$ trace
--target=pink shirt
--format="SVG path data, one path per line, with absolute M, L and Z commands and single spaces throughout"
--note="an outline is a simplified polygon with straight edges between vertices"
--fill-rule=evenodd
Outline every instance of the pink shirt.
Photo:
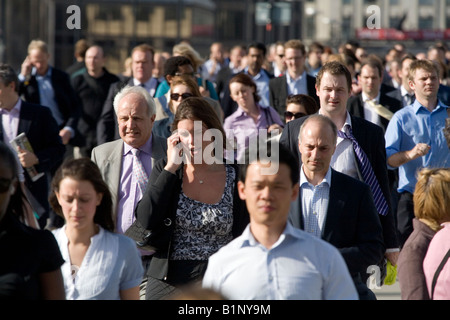
M 450 221 L 442 224 L 445 227 L 437 232 L 431 241 L 423 263 L 423 267 L 425 275 L 428 291 L 431 298 L 431 288 L 434 275 L 437 269 L 450 247 Z M 437 280 L 433 300 L 450 300 L 450 261 L 447 261 Z

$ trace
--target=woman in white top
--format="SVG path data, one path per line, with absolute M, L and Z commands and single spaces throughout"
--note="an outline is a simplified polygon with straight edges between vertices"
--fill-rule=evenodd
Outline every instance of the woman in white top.
M 112 218 L 112 203 L 110 191 L 105 183 L 97 166 L 88 158 L 66 160 L 57 171 L 52 182 L 52 193 L 50 197 L 50 203 L 54 211 L 65 218 L 65 225 L 61 228 L 53 231 L 65 262 L 61 267 L 67 299 L 82 300 L 98 299 L 103 300 L 134 299 L 139 301 L 139 288 L 144 272 L 139 254 L 134 241 L 124 235 L 113 233 L 114 225 Z

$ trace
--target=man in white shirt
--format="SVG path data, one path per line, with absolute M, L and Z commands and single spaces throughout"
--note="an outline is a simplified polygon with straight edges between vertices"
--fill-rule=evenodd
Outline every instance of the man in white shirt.
M 290 204 L 299 194 L 299 172 L 298 163 L 295 158 L 288 150 L 274 142 L 269 141 L 267 145 L 259 148 L 258 158 L 242 166 L 238 183 L 239 197 L 245 200 L 250 217 L 250 222 L 243 234 L 211 256 L 203 281 L 203 286 L 218 291 L 228 299 L 249 300 L 309 300 L 357 300 L 358 295 L 344 261 L 337 249 L 324 241 L 292 226 L 287 220 Z M 279 169 L 273 173 L 268 169 L 276 163 Z M 248 149 L 246 160 L 250 158 Z

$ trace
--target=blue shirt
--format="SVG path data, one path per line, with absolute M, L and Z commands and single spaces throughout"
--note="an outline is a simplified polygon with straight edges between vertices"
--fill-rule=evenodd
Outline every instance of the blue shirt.
M 256 76 L 253 76 L 248 73 L 248 67 L 246 67 L 244 72 L 252 78 L 255 83 L 257 87 L 257 93 L 260 97 L 262 99 L 258 102 L 263 106 L 270 106 L 269 93 L 269 81 L 270 79 L 266 72 L 262 69 L 260 71 Z
M 303 170 L 303 165 L 300 174 L 301 197 L 302 201 L 302 211 L 303 219 L 305 223 L 304 228 L 305 231 L 321 238 L 322 230 L 328 208 L 330 187 L 331 183 L 331 166 L 328 170 L 327 173 L 321 183 L 315 186 L 308 182 Z
M 241 236 L 235 239 L 210 257 L 202 285 L 220 292 L 227 298 L 233 300 L 358 300 L 358 295 L 347 267 L 339 251 L 332 245 L 299 229 L 295 228 L 288 222 L 285 229 L 275 244 L 269 250 L 257 242 L 253 236 L 248 225 Z
M 385 133 L 386 147 L 386 154 L 387 158 L 398 152 L 410 150 L 418 143 L 425 143 L 431 146 L 430 150 L 425 156 L 419 157 L 404 164 L 399 167 L 399 181 L 398 192 L 407 192 L 413 193 L 417 181 L 416 176 L 417 171 L 425 167 L 431 168 L 442 167 L 450 168 L 450 160 L 449 151 L 443 131 L 447 116 L 447 110 L 448 106 L 443 105 L 440 101 L 435 109 L 431 112 L 416 100 L 413 104 L 405 107 L 395 113 L 389 123 Z

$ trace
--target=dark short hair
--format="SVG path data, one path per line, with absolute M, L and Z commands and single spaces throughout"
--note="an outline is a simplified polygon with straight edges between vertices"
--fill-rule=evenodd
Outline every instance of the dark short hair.
M 51 183 L 52 191 L 49 197 L 49 202 L 54 212 L 63 217 L 64 217 L 61 207 L 57 200 L 55 192 L 59 192 L 60 184 L 64 178 L 69 177 L 78 181 L 87 181 L 91 183 L 97 193 L 102 193 L 103 195 L 100 205 L 97 207 L 94 219 L 94 223 L 98 224 L 106 230 L 113 232 L 114 230 L 114 224 L 112 216 L 112 197 L 108 186 L 104 180 L 98 167 L 91 159 L 84 157 L 82 158 L 70 158 L 64 161 L 62 165 L 59 167 L 54 176 Z
M 6 86 L 13 82 L 15 83 L 15 91 L 19 93 L 19 80 L 17 75 L 13 68 L 8 64 L 2 63 L 0 63 L 0 81 Z
M 247 47 L 247 53 L 249 52 L 251 48 L 254 48 L 262 51 L 264 56 L 266 55 L 266 47 L 263 43 L 257 42 L 251 42 Z
M 334 76 L 343 75 L 346 77 L 347 87 L 348 85 L 348 90 L 350 93 L 352 86 L 352 77 L 349 71 L 345 65 L 337 61 L 326 62 L 325 64 L 319 71 L 316 78 L 316 85 L 319 89 L 320 88 L 321 80 L 326 71 L 327 72 Z
M 300 176 L 299 162 L 292 153 L 291 151 L 277 141 L 270 139 L 264 140 L 256 139 L 257 147 L 256 157 L 253 161 L 265 161 L 263 162 L 274 161 L 280 164 L 286 164 L 290 169 L 290 175 L 292 186 L 299 182 Z M 245 183 L 246 175 L 248 167 L 252 162 L 249 161 L 252 160 L 250 153 L 253 148 L 247 147 L 244 156 L 244 162 L 240 164 L 239 177 L 239 181 Z M 272 154 L 273 149 L 278 154 Z
M 175 75 L 178 71 L 179 66 L 190 65 L 192 66 L 192 63 L 190 59 L 185 56 L 176 56 L 168 58 L 164 64 L 164 74 L 165 78 L 168 75 L 175 76 Z

